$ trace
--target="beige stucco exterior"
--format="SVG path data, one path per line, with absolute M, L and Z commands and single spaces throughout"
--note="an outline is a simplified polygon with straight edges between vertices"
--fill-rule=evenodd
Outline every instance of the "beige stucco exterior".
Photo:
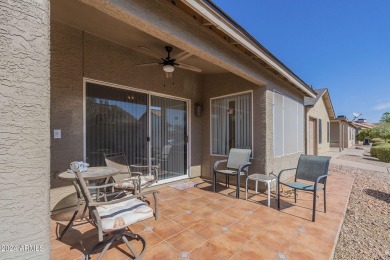
M 329 115 L 324 102 L 323 98 L 320 98 L 314 105 L 313 107 L 306 107 L 306 122 L 309 122 L 310 118 L 316 120 L 317 124 L 317 132 L 316 136 L 317 146 L 316 144 L 317 150 L 316 155 L 320 155 L 329 151 L 330 149 L 330 141 L 328 138 L 328 125 L 330 121 Z M 308 123 L 306 123 L 306 151 L 309 152 L 309 133 L 310 129 Z M 319 131 L 320 133 L 319 124 L 319 120 L 323 121 L 322 122 L 321 130 L 322 132 L 322 140 L 319 140 Z
M 331 120 L 331 147 L 339 147 L 340 150 L 351 147 L 352 146 L 356 143 L 356 129 L 351 123 L 344 119 L 334 119 L 336 120 Z
M 292 166 L 296 163 L 297 156 L 287 156 L 273 160 L 272 97 L 272 90 L 277 90 L 303 103 L 303 95 L 263 69 L 265 85 L 260 87 L 231 73 L 204 75 L 181 70 L 175 71 L 174 80 L 176 84 L 164 86 L 165 76 L 159 67 L 139 68 L 133 66 L 134 62 L 141 63 L 149 58 L 145 55 L 64 24 L 53 20 L 51 28 L 52 44 L 51 81 L 52 89 L 51 104 L 52 108 L 51 117 L 51 130 L 62 129 L 62 139 L 53 139 L 52 144 L 51 184 L 53 188 L 64 185 L 63 181 L 58 180 L 58 173 L 67 168 L 70 161 L 83 160 L 83 79 L 87 81 L 91 79 L 100 81 L 104 84 L 115 84 L 136 89 L 142 91 L 151 91 L 156 93 L 189 99 L 192 104 L 201 103 L 204 110 L 201 117 L 191 116 L 191 177 L 201 176 L 207 178 L 211 178 L 211 168 L 219 156 L 210 156 L 210 98 L 251 90 L 253 94 L 253 128 L 254 150 L 253 166 L 249 171 L 254 172 L 270 173 L 274 172 L 278 173 L 280 168 Z
M 160 67 L 140 68 L 134 67 L 135 63 L 141 63 L 148 60 L 147 56 L 90 34 L 84 33 L 80 30 L 52 20 L 51 37 L 51 52 L 52 56 L 51 67 L 51 84 L 52 88 L 51 99 L 52 110 L 51 115 L 51 130 L 62 129 L 62 139 L 53 139 L 51 153 L 52 157 L 51 172 L 51 183 L 54 188 L 65 183 L 58 180 L 57 174 L 65 170 L 70 162 L 76 160 L 83 160 L 83 80 L 91 79 L 100 81 L 104 84 L 115 84 L 143 91 L 150 91 L 167 95 L 188 99 L 194 104 L 201 101 L 200 90 L 202 79 L 198 74 L 182 70 L 175 71 L 173 86 L 171 81 L 166 81 L 165 76 Z M 202 142 L 192 142 L 191 163 L 195 167 L 201 164 L 199 152 Z M 191 127 L 192 139 L 199 140 L 201 125 L 200 118 L 192 116 Z M 189 110 L 192 114 L 192 106 Z M 193 172 L 195 176 L 200 174 Z
M 84 160 L 84 84 L 89 81 L 98 82 L 103 85 L 118 86 L 144 92 L 186 99 L 189 105 L 189 141 L 190 145 L 189 160 L 190 177 L 202 177 L 210 180 L 214 162 L 224 156 L 210 156 L 210 98 L 247 91 L 251 91 L 253 99 L 253 155 L 250 173 L 278 174 L 280 169 L 295 167 L 300 153 L 274 158 L 273 153 L 273 91 L 277 91 L 303 104 L 304 95 L 313 96 L 312 90 L 305 90 L 305 84 L 290 71 L 265 52 L 255 57 L 251 54 L 239 48 L 175 7 L 173 1 L 113 0 L 71 0 L 67 1 L 53 0 L 52 3 L 84 3 L 102 16 L 117 22 L 118 28 L 105 22 L 98 26 L 93 23 L 83 24 L 83 20 L 93 19 L 93 15 L 77 17 L 78 21 L 57 16 L 49 18 L 49 2 L 45 0 L 36 1 L 32 0 L 2 5 L 0 14 L 2 30 L 6 32 L 0 40 L 2 60 L 5 69 L 1 71 L 1 134 L 2 146 L 1 161 L 6 163 L 1 172 L 1 197 L 3 202 L 0 211 L 2 218 L 0 244 L 33 244 L 44 247 L 42 251 L 1 254 L 5 259 L 24 258 L 49 259 L 49 189 L 71 184 L 58 180 L 58 173 L 67 169 L 71 161 Z M 167 80 L 160 66 L 136 67 L 135 65 L 152 61 L 149 57 L 129 47 L 125 42 L 133 40 L 131 35 L 126 35 L 126 29 L 138 30 L 148 36 L 143 43 L 168 44 L 190 53 L 198 59 L 199 64 L 209 68 L 206 72 L 198 73 L 177 69 L 172 80 Z M 50 209 L 57 208 L 57 203 L 74 190 L 68 187 L 65 192 L 52 198 Z M 202 116 L 194 116 L 193 107 L 196 102 L 203 106 Z M 52 133 L 56 128 L 61 130 L 61 138 L 55 140 Z M 266 62 L 261 63 L 256 60 L 263 57 Z M 58 13 L 67 13 L 60 8 Z
M 50 259 L 49 201 L 50 143 L 49 121 L 50 107 L 49 63 L 50 59 L 49 45 L 50 41 L 50 13 L 49 0 L 39 1 L 2 1 L 0 5 L 0 68 L 0 178 L 0 242 L 1 248 L 0 259 Z

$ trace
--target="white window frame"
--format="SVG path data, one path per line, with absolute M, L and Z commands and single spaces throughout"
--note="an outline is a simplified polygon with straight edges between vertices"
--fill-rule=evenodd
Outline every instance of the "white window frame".
M 210 112 L 209 125 L 210 125 L 209 129 L 210 151 L 210 155 L 213 156 L 228 157 L 228 155 L 219 154 L 215 154 L 213 153 L 212 144 L 213 146 L 212 139 L 212 101 L 218 99 L 226 98 L 228 97 L 237 96 L 250 93 L 251 97 L 251 119 L 250 117 L 251 123 L 251 127 L 250 131 L 251 137 L 251 150 L 252 148 L 251 158 L 255 157 L 254 156 L 254 150 L 253 145 L 254 141 L 253 130 L 254 125 L 253 122 L 253 92 L 254 91 L 250 90 L 248 91 L 238 92 L 226 95 L 210 98 L 209 109 L 210 107 Z

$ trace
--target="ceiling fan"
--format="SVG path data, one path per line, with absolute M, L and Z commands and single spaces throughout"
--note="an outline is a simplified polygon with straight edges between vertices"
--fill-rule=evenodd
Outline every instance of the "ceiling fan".
M 160 65 L 164 65 L 162 66 L 167 78 L 171 78 L 172 74 L 176 67 L 196 72 L 201 72 L 202 70 L 200 68 L 190 65 L 181 62 L 180 61 L 190 57 L 193 55 L 189 53 L 185 51 L 184 51 L 172 57 L 171 58 L 171 53 L 173 49 L 171 46 L 165 46 L 165 50 L 167 51 L 167 57 L 163 58 L 160 54 L 144 46 L 139 46 L 141 52 L 155 58 L 156 58 L 160 60 L 161 58 L 162 62 L 158 62 L 142 64 L 134 65 L 140 67 L 147 66 Z

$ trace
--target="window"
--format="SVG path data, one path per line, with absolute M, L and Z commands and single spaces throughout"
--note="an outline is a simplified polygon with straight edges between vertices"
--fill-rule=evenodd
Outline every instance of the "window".
M 240 94 L 234 95 L 211 99 L 211 153 L 218 155 L 228 155 L 230 148 L 252 148 L 252 91 Z
M 318 119 L 318 143 L 321 144 L 322 142 L 322 119 Z
M 273 105 L 273 126 L 274 156 L 277 157 L 304 151 L 304 109 L 302 104 L 296 101 L 281 94 L 274 92 Z
M 331 142 L 330 141 L 330 122 L 327 122 L 327 143 Z

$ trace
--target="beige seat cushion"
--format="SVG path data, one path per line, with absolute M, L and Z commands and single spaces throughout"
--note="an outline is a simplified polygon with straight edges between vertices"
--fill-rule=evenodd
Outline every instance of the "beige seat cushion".
M 141 201 L 137 199 L 132 199 L 130 200 L 110 205 L 98 206 L 97 210 L 101 218 L 103 232 L 109 232 L 125 228 L 130 225 L 139 221 L 153 217 L 153 209 L 149 207 L 146 203 Z

